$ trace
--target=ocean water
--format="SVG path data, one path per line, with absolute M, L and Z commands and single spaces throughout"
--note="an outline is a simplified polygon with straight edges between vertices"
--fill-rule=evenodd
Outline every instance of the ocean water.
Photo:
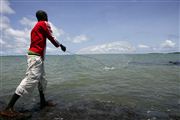
M 28 95 L 20 99 L 16 105 L 16 108 L 20 110 L 30 110 L 33 114 L 31 118 L 32 120 L 39 119 L 52 119 L 56 120 L 60 119 L 69 120 L 134 120 L 180 120 L 180 66 L 168 62 L 171 61 L 180 61 L 180 54 L 106 54 L 102 55 L 55 55 L 46 57 L 45 64 L 46 78 L 48 82 L 46 93 L 47 99 L 50 99 L 59 104 L 54 109 L 43 111 L 39 111 L 35 109 L 38 105 L 39 99 L 37 89 L 30 95 Z M 18 85 L 25 75 L 27 65 L 26 60 L 26 56 L 2 56 L 0 59 L 1 62 L 0 67 L 0 108 L 3 109 Z

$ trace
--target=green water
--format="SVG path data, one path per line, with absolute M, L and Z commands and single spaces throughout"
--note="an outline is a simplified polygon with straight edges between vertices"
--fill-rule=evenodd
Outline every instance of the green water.
M 158 115 L 159 114 L 170 112 L 179 113 L 180 105 L 180 65 L 174 65 L 169 63 L 169 61 L 180 61 L 180 54 L 148 54 L 120 55 L 116 54 L 114 55 L 88 55 L 88 59 L 87 57 L 73 55 L 59 56 L 47 56 L 45 63 L 46 76 L 48 83 L 46 94 L 51 98 L 57 101 L 59 100 L 68 102 L 69 103 L 76 101 L 93 101 L 110 102 L 114 104 L 126 106 L 131 108 L 135 108 L 139 109 L 145 113 L 149 113 L 151 111 L 158 111 Z M 1 70 L 0 85 L 0 97 L 2 98 L 8 96 L 12 94 L 17 86 L 25 75 L 26 67 L 27 65 L 26 60 L 26 56 L 5 56 L 0 58 L 1 62 L 0 66 Z M 35 90 L 32 96 L 37 96 L 38 94 L 37 90 Z M 30 99 L 35 99 L 34 97 L 30 97 Z

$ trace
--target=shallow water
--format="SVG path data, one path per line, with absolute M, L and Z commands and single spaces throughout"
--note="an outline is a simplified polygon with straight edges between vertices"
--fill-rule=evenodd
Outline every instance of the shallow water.
M 32 112 L 32 117 L 29 119 L 36 120 L 36 119 L 43 120 L 48 119 L 57 120 L 103 120 L 176 120 L 180 120 L 180 74 L 180 66 L 169 63 L 169 61 L 180 61 L 180 54 L 150 54 L 128 55 L 119 55 L 97 55 L 79 56 L 75 55 L 57 56 L 47 56 L 45 62 L 46 76 L 48 81 L 47 92 L 46 90 L 47 99 L 50 99 L 58 103 L 56 107 L 43 110 L 38 110 L 38 104 L 39 100 L 37 88 L 32 95 L 28 95 L 19 100 L 15 108 L 22 111 L 28 111 Z M 15 89 L 25 75 L 26 67 L 26 56 L 9 56 L 7 57 L 1 57 L 1 63 L 0 65 L 1 69 L 0 86 L 0 108 L 3 109 L 7 103 Z

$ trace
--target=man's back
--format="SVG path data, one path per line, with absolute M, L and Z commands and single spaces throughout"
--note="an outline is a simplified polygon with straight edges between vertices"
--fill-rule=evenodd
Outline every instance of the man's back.
M 38 54 L 42 57 L 44 57 L 45 53 L 46 45 L 46 38 L 47 38 L 55 45 L 53 46 L 59 47 L 59 43 L 52 34 L 52 31 L 50 26 L 47 21 L 39 21 L 39 23 L 38 21 L 32 30 L 31 33 L 31 42 L 29 50 L 30 51 Z

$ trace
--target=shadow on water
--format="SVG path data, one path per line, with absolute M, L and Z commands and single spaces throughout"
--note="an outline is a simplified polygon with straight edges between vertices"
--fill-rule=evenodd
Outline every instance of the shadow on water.
M 17 110 L 24 113 L 31 113 L 31 117 L 21 118 L 8 118 L 0 117 L 0 120 L 180 120 L 180 115 L 169 112 L 170 113 L 163 113 L 150 111 L 142 112 L 144 111 L 136 108 L 132 108 L 122 105 L 118 105 L 114 103 L 110 102 L 95 101 L 79 100 L 81 101 L 69 102 L 70 103 L 63 101 L 59 102 L 55 107 L 47 107 L 43 110 L 39 109 L 39 104 L 31 104 L 31 103 L 23 105 L 16 105 L 16 110 Z M 0 101 L 0 109 L 2 110 L 5 106 L 6 102 Z

